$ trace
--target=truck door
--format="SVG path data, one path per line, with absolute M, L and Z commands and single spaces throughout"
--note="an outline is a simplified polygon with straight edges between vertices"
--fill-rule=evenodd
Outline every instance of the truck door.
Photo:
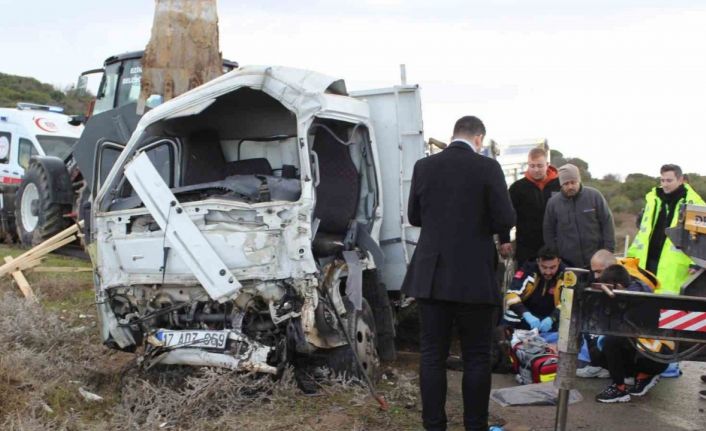
M 382 270 L 382 281 L 390 291 L 399 291 L 409 262 L 417 243 L 420 228 L 411 226 L 407 219 L 407 205 L 413 168 L 416 161 L 425 156 L 425 144 L 424 140 L 421 107 L 420 90 L 417 85 L 400 85 L 389 88 L 352 92 L 350 96 L 366 101 L 369 106 L 380 166 L 385 166 L 381 170 L 383 197 L 383 221 L 380 233 L 380 245 L 385 255 L 385 264 Z

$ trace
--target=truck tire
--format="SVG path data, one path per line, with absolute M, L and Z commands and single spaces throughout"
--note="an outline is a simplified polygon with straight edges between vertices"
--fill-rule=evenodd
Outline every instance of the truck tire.
M 377 331 L 376 341 L 380 359 L 384 361 L 392 361 L 396 360 L 395 329 L 394 314 L 388 293 L 384 284 L 380 282 L 377 270 L 369 270 L 364 272 L 363 277 L 363 295 L 370 306 L 374 317 Z
M 15 222 L 20 243 L 26 246 L 33 246 L 38 244 L 69 226 L 69 221 L 63 215 L 71 211 L 70 206 L 55 203 L 51 201 L 50 181 L 48 177 L 49 173 L 42 164 L 31 161 L 15 197 Z
M 336 374 L 359 378 L 363 377 L 351 349 L 355 349 L 366 373 L 374 382 L 378 379 L 380 372 L 380 361 L 376 345 L 376 338 L 375 320 L 371 308 L 364 298 L 361 311 L 355 311 L 349 301 L 345 301 L 349 317 L 343 320 L 347 332 L 353 343 L 353 347 L 348 345 L 337 347 L 326 352 L 326 358 L 327 366 Z

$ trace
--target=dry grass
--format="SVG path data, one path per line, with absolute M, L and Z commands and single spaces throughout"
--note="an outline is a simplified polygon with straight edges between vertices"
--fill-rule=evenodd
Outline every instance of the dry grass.
M 627 235 L 631 243 L 634 238 L 637 231 L 636 220 L 637 215 L 628 213 L 615 213 L 614 216 L 615 229 L 616 245 L 616 253 L 623 254 L 625 250 L 625 239 Z
M 101 346 L 91 283 L 84 279 L 85 274 L 74 274 L 68 278 L 34 277 L 29 273 L 30 282 L 40 298 L 40 304 L 31 304 L 25 301 L 7 277 L 0 280 L 0 344 L 3 349 L 0 359 L 0 429 L 29 431 L 40 430 L 219 430 L 223 429 L 252 430 L 386 430 L 413 429 L 419 426 L 416 373 L 410 371 L 387 370 L 378 387 L 390 404 L 390 411 L 382 412 L 363 386 L 353 381 L 328 380 L 321 382 L 321 396 L 304 396 L 294 385 L 291 370 L 286 371 L 282 379 L 276 381 L 267 376 L 245 375 L 222 369 L 165 367 L 146 371 L 135 367 L 135 355 L 110 350 Z M 79 393 L 79 387 L 105 398 L 99 402 L 87 402 Z

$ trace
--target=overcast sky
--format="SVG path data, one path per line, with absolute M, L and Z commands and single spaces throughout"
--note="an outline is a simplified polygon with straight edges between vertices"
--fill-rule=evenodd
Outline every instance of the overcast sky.
M 515 139 L 547 137 L 551 147 L 586 160 L 593 175 L 639 172 L 657 176 L 660 164 L 677 162 L 687 171 L 706 175 L 706 57 L 706 1 L 670 0 L 507 0 L 485 1 L 417 0 L 297 1 L 263 0 L 251 1 L 219 0 L 220 44 L 224 57 L 245 64 L 276 64 L 306 68 L 345 78 L 350 91 L 399 83 L 399 64 L 406 63 L 408 82 L 421 85 L 426 138 L 448 139 L 454 122 L 461 115 L 475 114 L 485 121 L 490 136 L 502 143 Z M 0 0 L 0 72 L 32 77 L 63 87 L 75 82 L 80 71 L 98 67 L 108 55 L 144 48 L 149 38 L 155 3 L 149 0 L 89 1 Z

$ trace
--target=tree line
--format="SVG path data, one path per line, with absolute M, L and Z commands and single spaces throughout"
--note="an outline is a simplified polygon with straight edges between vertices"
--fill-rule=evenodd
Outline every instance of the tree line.
M 601 178 L 595 178 L 590 174 L 588 162 L 576 157 L 565 157 L 560 151 L 550 150 L 551 163 L 557 168 L 566 163 L 571 163 L 577 166 L 581 172 L 582 182 L 586 185 L 599 189 L 608 202 L 609 206 L 614 213 L 622 212 L 635 214 L 639 213 L 644 205 L 644 195 L 652 188 L 659 185 L 659 176 L 653 176 L 637 173 L 628 174 L 622 181 L 619 175 L 609 173 Z M 689 183 L 701 197 L 706 196 L 706 177 L 695 173 L 687 173 Z
M 64 108 L 66 114 L 71 115 L 85 114 L 89 102 L 93 96 L 89 93 L 77 90 L 72 86 L 63 89 L 59 89 L 49 84 L 42 83 L 36 79 L 28 77 L 0 73 L 0 107 L 15 107 L 18 102 L 26 102 L 39 104 L 60 106 Z

